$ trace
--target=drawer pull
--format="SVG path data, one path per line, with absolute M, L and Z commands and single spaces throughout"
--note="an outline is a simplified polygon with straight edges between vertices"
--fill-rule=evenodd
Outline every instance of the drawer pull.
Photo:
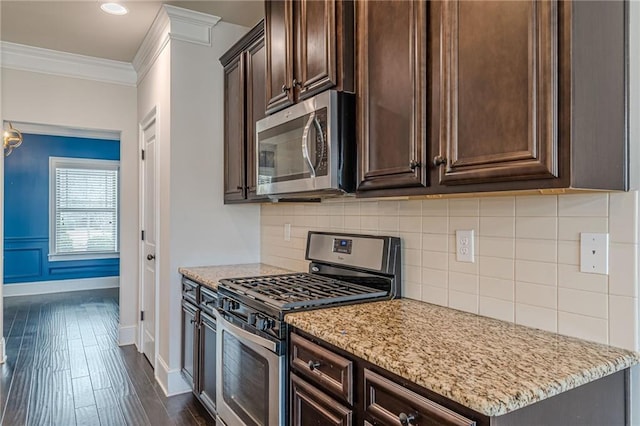
M 311 371 L 313 371 L 321 366 L 320 362 L 315 361 L 311 360 L 308 362 L 308 366 Z
M 402 426 L 408 426 L 413 424 L 412 422 L 416 419 L 416 415 L 410 414 L 408 415 L 404 413 L 400 413 L 398 417 L 399 420 Z

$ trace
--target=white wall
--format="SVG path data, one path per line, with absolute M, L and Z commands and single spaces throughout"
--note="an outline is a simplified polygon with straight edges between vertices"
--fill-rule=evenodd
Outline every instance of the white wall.
M 166 45 L 138 86 L 138 119 L 142 119 L 154 106 L 158 108 L 160 179 L 160 209 L 158 218 L 160 227 L 158 260 L 159 270 L 159 311 L 156 316 L 159 322 L 156 376 L 166 392 L 172 394 L 188 390 L 180 376 L 181 301 L 180 266 L 259 262 L 260 208 L 255 205 L 224 206 L 223 201 L 223 71 L 218 59 L 232 44 L 249 30 L 245 27 L 219 22 L 212 30 L 212 46 L 171 39 Z
M 120 154 L 121 162 L 121 199 L 120 230 L 121 242 L 120 273 L 120 330 L 134 330 L 137 324 L 138 276 L 138 148 L 136 97 L 136 88 L 129 86 L 2 68 L 2 119 L 8 120 L 77 128 L 110 130 L 121 132 Z M 128 338 L 124 343 L 133 343 L 132 339 Z

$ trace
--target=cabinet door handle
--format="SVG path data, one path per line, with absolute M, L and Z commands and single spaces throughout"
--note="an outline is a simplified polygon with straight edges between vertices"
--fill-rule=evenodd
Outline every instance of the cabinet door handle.
M 416 415 L 410 414 L 408 415 L 404 413 L 400 413 L 398 417 L 398 419 L 400 422 L 402 426 L 408 426 L 413 424 L 412 422 L 416 419 Z
M 441 156 L 435 156 L 433 159 L 433 165 L 437 167 L 441 165 L 443 165 L 447 163 L 447 159 L 445 157 Z
M 302 84 L 296 79 L 295 79 L 292 81 L 292 85 L 295 89 L 296 87 L 301 88 L 302 86 Z
M 196 320 L 195 319 L 191 319 L 190 322 L 192 324 L 196 322 Z
M 413 170 L 414 170 L 421 167 L 421 162 L 414 160 L 412 160 L 409 165 L 410 169 Z
M 321 363 L 317 361 L 310 360 L 308 363 L 308 366 L 311 371 L 313 371 L 318 368 L 320 367 Z
M 289 91 L 290 90 L 290 86 L 289 88 L 286 84 L 283 84 L 281 89 L 283 94 L 284 93 L 285 93 Z

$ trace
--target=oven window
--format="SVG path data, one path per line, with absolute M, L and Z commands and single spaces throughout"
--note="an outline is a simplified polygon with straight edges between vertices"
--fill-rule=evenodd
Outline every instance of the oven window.
M 269 394 L 269 369 L 268 360 L 240 342 L 236 337 L 227 332 L 223 332 L 222 353 L 222 389 L 224 401 L 244 423 L 250 426 L 268 426 L 269 410 L 268 398 Z

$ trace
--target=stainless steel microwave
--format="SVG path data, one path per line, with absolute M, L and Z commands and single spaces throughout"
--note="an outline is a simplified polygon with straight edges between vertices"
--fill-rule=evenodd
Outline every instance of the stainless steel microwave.
M 355 191 L 356 153 L 354 114 L 354 95 L 335 91 L 326 91 L 256 122 L 256 148 L 257 194 L 267 195 L 273 198 L 293 198 L 332 195 L 337 195 Z

